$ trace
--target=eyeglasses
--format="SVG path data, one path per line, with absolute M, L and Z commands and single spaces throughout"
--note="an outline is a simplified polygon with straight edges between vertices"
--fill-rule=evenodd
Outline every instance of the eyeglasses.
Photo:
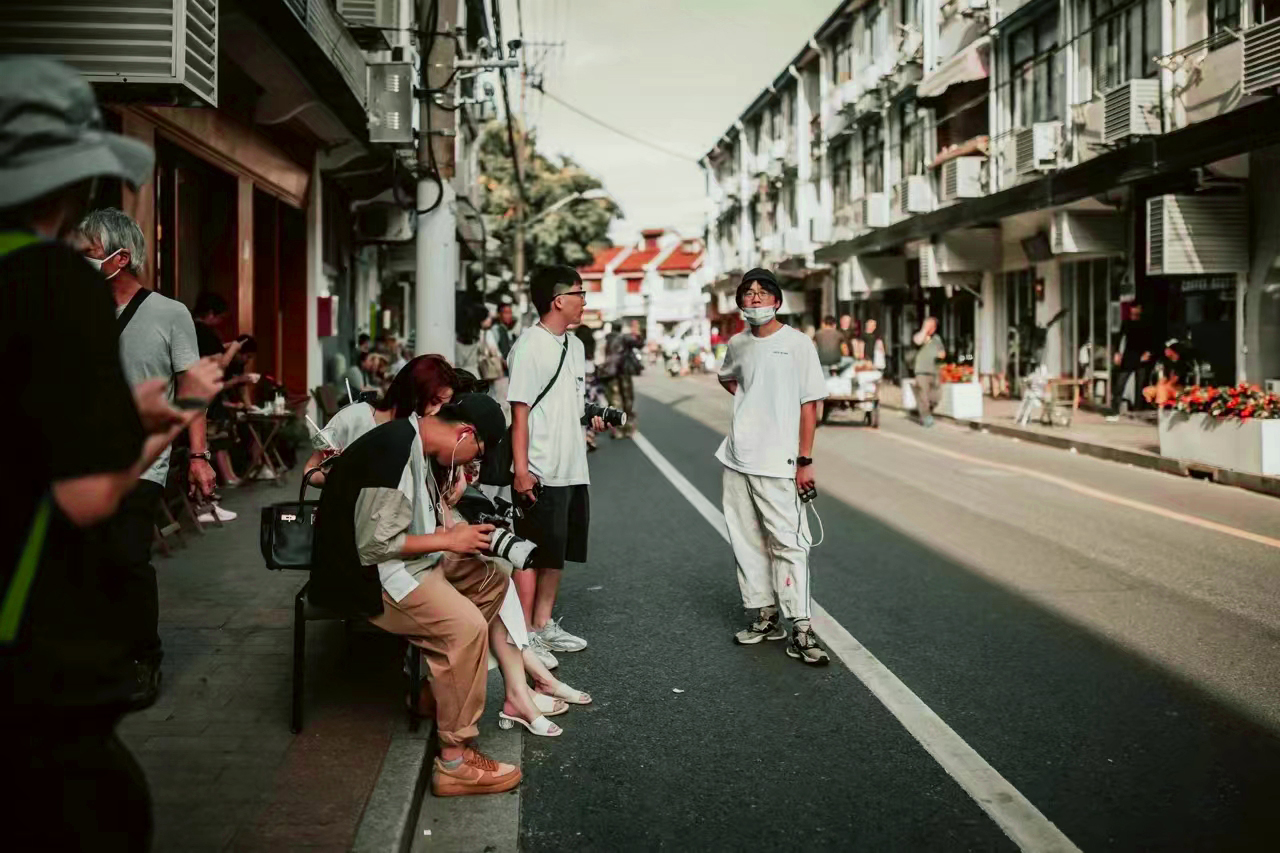
M 560 296 L 580 296 L 585 298 L 587 292 L 584 290 L 578 290 L 574 291 L 568 291 L 557 295 Z
M 772 299 L 772 293 L 766 290 L 758 288 L 751 288 L 743 292 L 743 298 L 744 302 L 748 300 L 762 300 L 767 297 Z

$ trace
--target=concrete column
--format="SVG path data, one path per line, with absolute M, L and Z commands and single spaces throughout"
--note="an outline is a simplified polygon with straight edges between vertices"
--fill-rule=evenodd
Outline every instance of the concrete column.
M 306 361 L 307 389 L 315 388 L 323 382 L 323 359 L 318 332 L 318 298 L 329 296 L 329 286 L 323 271 L 323 221 L 322 217 L 323 185 L 318 156 L 313 165 L 306 217 Z M 314 415 L 315 403 L 312 399 L 307 405 Z
M 237 329 L 239 334 L 254 334 L 254 186 L 251 179 L 240 175 L 237 184 L 236 257 L 237 280 L 236 285 L 236 305 Z
M 979 366 L 979 373 L 996 373 L 996 353 L 1000 351 L 997 345 L 997 326 L 996 273 L 991 271 L 983 271 L 981 286 L 982 303 L 979 309 L 976 342 L 977 353 L 976 360 Z
M 434 211 L 419 218 L 416 266 L 414 327 L 417 333 L 419 354 L 438 353 L 452 361 L 455 350 L 455 327 L 456 295 L 459 267 L 456 227 L 456 202 L 454 190 L 449 182 L 444 182 L 444 200 Z M 417 201 L 420 210 L 432 205 L 436 189 L 434 182 L 419 182 Z

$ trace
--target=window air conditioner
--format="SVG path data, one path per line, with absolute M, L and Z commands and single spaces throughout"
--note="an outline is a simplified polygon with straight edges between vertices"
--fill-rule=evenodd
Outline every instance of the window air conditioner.
M 983 171 L 986 158 L 978 156 L 962 156 L 944 162 L 941 167 L 940 193 L 942 201 L 955 201 L 960 199 L 981 197 L 985 194 L 983 187 Z
M 1063 128 L 1062 121 L 1038 122 L 1027 128 L 1020 128 L 1014 132 L 1015 162 L 1015 170 L 1018 175 L 1025 175 L 1054 170 L 1057 168 Z
M 935 288 L 940 286 L 940 280 L 937 262 L 936 247 L 931 243 L 926 243 L 920 247 L 919 258 L 920 286 L 927 288 Z
M 218 106 L 218 0 L 152 0 L 146 3 L 120 3 L 115 0 L 79 0 L 71 10 L 66 3 L 31 2 L 23 4 L 0 3 L 0 54 L 35 54 L 64 61 L 79 70 L 88 82 L 109 85 L 126 93 L 121 99 L 156 101 L 183 106 Z
M 1242 195 L 1164 195 L 1147 199 L 1147 275 L 1186 275 L 1245 272 L 1248 266 L 1248 219 L 1245 201 Z
M 833 225 L 830 218 L 822 217 L 817 217 L 810 220 L 810 240 L 815 243 L 828 243 L 832 242 L 832 237 Z
M 914 175 L 906 178 L 893 186 L 890 206 L 892 215 L 896 218 L 902 218 L 915 214 L 928 212 L 932 209 L 930 187 L 928 177 L 921 175 Z
M 1111 144 L 1137 137 L 1161 134 L 1160 97 L 1160 83 L 1158 79 L 1132 79 L 1108 91 L 1103 96 L 1104 119 L 1102 136 L 1104 144 Z
M 861 204 L 862 216 L 862 227 L 867 228 L 881 228 L 890 226 L 890 211 L 889 198 L 886 193 L 871 193 L 864 197 Z
M 399 26 L 398 16 L 399 0 L 336 0 L 336 7 L 339 15 L 349 24 L 375 28 L 395 28 Z
M 1242 86 L 1244 94 L 1251 95 L 1273 89 L 1280 85 L 1280 17 L 1244 31 L 1243 36 L 1243 82 Z

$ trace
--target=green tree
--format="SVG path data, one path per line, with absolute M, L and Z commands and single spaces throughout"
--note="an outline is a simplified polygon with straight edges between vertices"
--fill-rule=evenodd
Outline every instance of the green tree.
M 613 218 L 623 215 L 617 205 L 607 198 L 574 201 L 544 216 L 525 229 L 526 272 L 536 266 L 553 264 L 584 265 L 592 259 L 594 249 L 609 244 L 607 233 Z M 482 208 L 491 234 L 501 245 L 501 250 L 489 259 L 490 273 L 513 271 L 517 204 L 519 197 L 505 121 L 493 121 L 483 129 L 479 145 L 479 178 L 485 190 Z M 517 122 L 515 136 L 521 151 L 521 172 L 529 205 L 525 212 L 527 221 L 562 199 L 574 194 L 603 188 L 601 183 L 567 156 L 551 157 L 537 150 L 535 133 L 524 132 Z

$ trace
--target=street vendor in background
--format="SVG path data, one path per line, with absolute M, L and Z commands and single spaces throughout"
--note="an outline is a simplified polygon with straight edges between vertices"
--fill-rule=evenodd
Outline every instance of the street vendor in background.
M 1169 400 L 1176 398 L 1190 380 L 1194 361 L 1189 345 L 1176 338 L 1165 342 L 1163 353 L 1157 362 L 1153 384 L 1144 388 L 1142 394 L 1149 404 L 1160 407 Z
M 856 361 L 860 363 L 866 363 L 878 370 L 884 370 L 886 363 L 884 339 L 879 333 L 877 320 L 871 318 L 866 321 L 862 332 L 853 341 L 854 352 L 852 353 Z

